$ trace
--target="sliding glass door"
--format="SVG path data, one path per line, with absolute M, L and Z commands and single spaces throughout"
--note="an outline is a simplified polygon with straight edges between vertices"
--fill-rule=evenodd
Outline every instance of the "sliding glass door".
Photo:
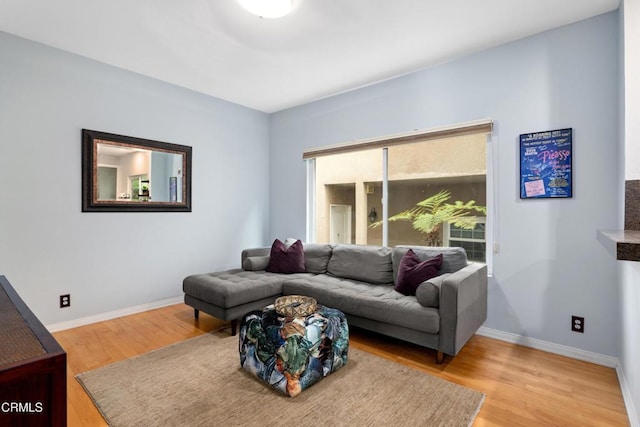
M 374 183 L 380 183 L 382 179 L 382 165 L 379 149 L 360 151 L 323 156 L 315 159 L 315 185 L 314 189 L 315 197 L 315 241 L 326 243 L 344 243 L 367 244 L 371 240 L 369 227 L 371 212 L 377 212 L 375 206 L 380 204 L 380 190 L 376 201 Z M 381 236 L 381 231 L 372 231 L 371 236 Z
M 407 244 L 429 246 L 461 246 L 460 241 L 445 238 L 445 229 L 461 230 L 465 233 L 474 229 L 480 218 L 486 218 L 487 193 L 486 178 L 486 135 L 476 134 L 438 140 L 432 140 L 391 147 L 388 150 L 388 203 L 389 209 L 388 246 Z
M 476 132 L 466 132 L 441 138 L 411 138 L 407 143 L 397 143 L 397 139 L 387 147 L 383 141 L 377 141 L 372 149 L 361 143 L 355 150 L 343 149 L 334 152 L 328 151 L 307 159 L 309 166 L 308 234 L 315 242 L 390 246 L 403 245 L 442 246 L 459 246 L 465 248 L 471 260 L 485 262 L 488 235 L 486 231 L 488 198 L 487 161 L 487 130 Z

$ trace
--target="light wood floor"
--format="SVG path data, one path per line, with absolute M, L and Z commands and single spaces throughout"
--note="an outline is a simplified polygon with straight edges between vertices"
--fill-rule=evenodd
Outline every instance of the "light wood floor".
M 351 346 L 485 393 L 486 399 L 473 426 L 626 426 L 628 421 L 615 370 L 475 335 L 455 358 L 446 357 L 442 365 L 436 365 L 434 351 L 352 328 L 350 332 Z M 229 327 L 226 323 L 201 313 L 199 320 L 194 320 L 193 309 L 181 304 L 55 333 L 55 337 L 68 354 L 68 426 L 107 426 L 85 391 L 74 378 L 76 374 L 90 370 L 215 330 Z

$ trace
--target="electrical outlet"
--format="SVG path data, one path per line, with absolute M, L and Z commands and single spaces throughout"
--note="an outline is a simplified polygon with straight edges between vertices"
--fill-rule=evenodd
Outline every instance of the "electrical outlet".
M 65 295 L 60 295 L 60 308 L 70 307 L 70 294 L 63 294 Z
M 572 316 L 572 319 L 571 330 L 575 332 L 584 333 L 585 321 L 584 317 L 574 316 Z

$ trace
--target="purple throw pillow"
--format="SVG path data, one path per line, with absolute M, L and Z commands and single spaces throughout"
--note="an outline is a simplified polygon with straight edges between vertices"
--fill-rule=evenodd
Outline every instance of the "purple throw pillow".
M 396 283 L 394 289 L 399 292 L 405 295 L 416 295 L 416 290 L 421 283 L 439 275 L 444 255 L 440 254 L 422 262 L 411 248 L 410 248 L 400 261 Z
M 265 271 L 275 273 L 282 273 L 287 274 L 305 272 L 305 264 L 303 246 L 300 240 L 296 241 L 288 247 L 277 238 L 273 243 L 271 248 L 269 262 Z

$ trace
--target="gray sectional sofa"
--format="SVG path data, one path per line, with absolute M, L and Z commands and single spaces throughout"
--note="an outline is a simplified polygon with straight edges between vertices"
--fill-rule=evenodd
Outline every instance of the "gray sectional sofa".
M 438 363 L 442 361 L 444 354 L 455 356 L 486 319 L 487 307 L 487 265 L 468 262 L 465 251 L 461 248 L 402 246 L 391 248 L 377 246 L 337 245 L 303 243 L 305 273 L 283 274 L 264 271 L 269 263 L 270 248 L 245 249 L 241 254 L 242 269 L 192 275 L 185 278 L 183 284 L 185 303 L 193 307 L 197 319 L 200 310 L 232 324 L 232 335 L 236 333 L 237 321 L 249 311 L 262 309 L 281 295 L 304 295 L 314 297 L 320 304 L 339 309 L 346 314 L 350 325 L 370 330 L 436 350 Z M 393 289 L 401 259 L 410 247 L 422 261 L 443 253 L 440 275 L 419 284 L 415 296 L 404 295 Z

